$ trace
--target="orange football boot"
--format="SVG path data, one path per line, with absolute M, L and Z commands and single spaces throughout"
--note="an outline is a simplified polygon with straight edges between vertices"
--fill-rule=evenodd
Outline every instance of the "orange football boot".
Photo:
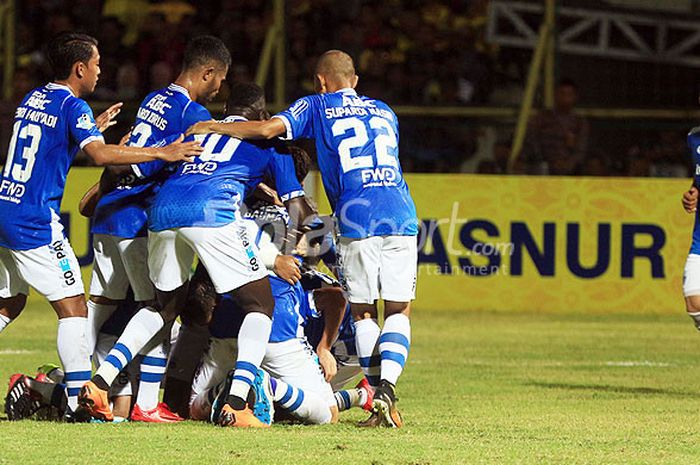
M 97 387 L 92 381 L 88 381 L 81 388 L 78 398 L 79 405 L 86 409 L 91 416 L 96 419 L 110 422 L 114 420 L 114 417 L 109 403 L 108 392 Z
M 234 410 L 229 404 L 225 404 L 219 416 L 218 423 L 219 426 L 247 427 L 254 428 L 268 428 L 271 426 L 258 419 L 248 405 L 242 410 Z

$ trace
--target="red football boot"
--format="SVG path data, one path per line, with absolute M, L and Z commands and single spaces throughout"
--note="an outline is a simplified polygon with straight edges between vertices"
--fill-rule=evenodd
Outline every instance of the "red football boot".
M 360 382 L 356 385 L 356 389 L 362 390 L 366 392 L 366 400 L 360 407 L 366 411 L 372 411 L 373 406 L 374 390 L 365 377 L 363 377 Z
M 174 423 L 184 420 L 180 416 L 172 412 L 165 403 L 159 403 L 156 407 L 150 410 L 142 410 L 138 404 L 134 405 L 130 418 L 131 421 L 140 422 L 163 423 Z

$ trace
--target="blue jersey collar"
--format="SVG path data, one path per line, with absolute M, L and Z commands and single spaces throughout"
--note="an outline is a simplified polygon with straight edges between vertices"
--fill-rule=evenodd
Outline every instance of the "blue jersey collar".
M 181 86 L 174 83 L 171 83 L 168 87 L 169 90 L 176 92 L 178 92 L 184 95 L 189 99 L 192 100 L 187 89 Z
M 339 93 L 350 94 L 357 95 L 356 90 L 352 88 L 344 88 L 337 91 Z

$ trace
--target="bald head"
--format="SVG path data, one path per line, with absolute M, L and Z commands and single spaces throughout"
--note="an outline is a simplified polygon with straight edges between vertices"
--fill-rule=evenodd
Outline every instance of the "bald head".
M 358 77 L 355 72 L 354 64 L 352 58 L 345 52 L 338 50 L 330 50 L 321 55 L 317 63 L 315 71 L 316 77 L 320 88 L 319 92 L 334 92 L 343 88 L 350 87 L 354 88 L 357 84 Z

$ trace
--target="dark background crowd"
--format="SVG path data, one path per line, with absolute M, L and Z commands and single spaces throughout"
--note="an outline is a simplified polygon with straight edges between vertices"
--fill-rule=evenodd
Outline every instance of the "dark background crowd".
M 343 0 L 287 0 L 286 5 L 286 85 L 288 102 L 313 91 L 312 69 L 318 55 L 329 48 L 340 48 L 354 56 L 360 79 L 358 92 L 384 100 L 393 106 L 517 106 L 521 100 L 532 50 L 501 48 L 489 43 L 486 31 L 490 0 Z M 32 88 L 50 79 L 41 46 L 55 34 L 65 30 L 80 30 L 96 36 L 100 43 L 102 75 L 91 102 L 138 102 L 149 91 L 165 86 L 176 77 L 186 41 L 193 36 L 210 33 L 223 39 L 232 52 L 234 62 L 229 80 L 253 80 L 267 31 L 273 20 L 272 1 L 252 0 L 153 1 L 143 0 L 25 0 L 17 2 L 16 23 L 17 64 L 13 101 L 3 103 L 2 142 L 6 140 L 13 107 Z M 693 108 L 697 103 L 698 87 L 694 69 L 658 63 L 632 63 L 596 58 L 566 57 L 559 57 L 555 109 L 533 115 L 521 156 L 515 169 L 517 173 L 612 176 L 688 176 L 691 163 L 685 145 L 685 135 L 693 121 L 656 122 L 588 120 L 575 114 L 578 106 Z M 480 118 L 402 116 L 399 111 L 401 127 L 401 158 L 405 171 L 504 173 L 511 148 L 515 121 Z M 603 1 L 589 1 L 585 6 L 610 7 Z M 123 116 L 125 126 L 134 113 L 127 110 Z M 625 86 L 614 86 L 611 75 Z M 227 95 L 224 87 L 218 99 Z

